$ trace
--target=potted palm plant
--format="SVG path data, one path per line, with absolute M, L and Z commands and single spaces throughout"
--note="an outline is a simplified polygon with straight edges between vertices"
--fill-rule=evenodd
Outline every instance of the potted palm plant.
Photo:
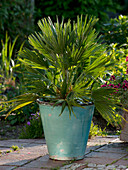
M 94 105 L 100 113 L 108 120 L 112 123 L 115 119 L 114 107 L 115 103 L 114 99 L 108 98 L 114 89 L 101 88 L 97 88 L 96 83 L 99 77 L 107 68 L 110 64 L 111 56 L 107 55 L 106 48 L 104 44 L 100 40 L 100 38 L 93 27 L 98 20 L 95 18 L 82 17 L 77 17 L 77 22 L 71 22 L 69 19 L 67 23 L 64 23 L 64 19 L 60 24 L 58 18 L 56 23 L 53 24 L 50 18 L 45 19 L 45 18 L 38 22 L 41 32 L 30 35 L 28 39 L 31 46 L 30 49 L 26 48 L 19 53 L 19 60 L 24 63 L 27 69 L 26 74 L 26 81 L 25 85 L 26 89 L 26 93 L 16 97 L 8 102 L 9 110 L 7 116 L 12 112 L 24 106 L 36 101 L 39 103 L 40 110 L 43 123 L 44 131 L 50 157 L 51 158 L 60 160 L 81 159 L 83 158 L 88 138 L 91 121 L 93 115 Z

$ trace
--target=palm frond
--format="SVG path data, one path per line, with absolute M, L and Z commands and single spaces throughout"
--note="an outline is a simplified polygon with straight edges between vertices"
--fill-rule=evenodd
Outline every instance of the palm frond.
M 117 126 L 117 122 L 115 121 L 117 121 L 115 109 L 118 103 L 119 103 L 117 99 L 116 101 L 115 97 L 113 100 L 112 93 L 115 93 L 116 91 L 115 89 L 101 88 L 98 89 L 93 91 L 92 94 L 92 98 L 96 108 L 103 117 L 105 119 L 109 122 L 114 125 L 116 124 Z
M 5 103 L 7 104 L 7 108 L 6 109 L 7 113 L 6 118 L 8 117 L 10 113 L 29 104 L 35 102 L 37 98 L 38 98 L 40 97 L 36 94 L 32 93 L 27 93 L 16 97 L 9 101 L 0 101 L 0 103 L 1 105 Z

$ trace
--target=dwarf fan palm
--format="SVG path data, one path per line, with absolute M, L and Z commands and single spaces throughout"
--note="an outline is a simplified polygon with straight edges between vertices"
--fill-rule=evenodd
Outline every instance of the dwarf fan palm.
M 113 89 L 109 89 L 95 88 L 95 84 L 98 78 L 106 69 L 110 62 L 111 57 L 107 55 L 106 49 L 105 45 L 100 42 L 100 38 L 98 38 L 98 35 L 93 27 L 97 20 L 96 18 L 90 18 L 89 20 L 87 16 L 85 18 L 81 16 L 82 17 L 77 17 L 77 22 L 71 23 L 70 19 L 66 24 L 63 19 L 60 24 L 58 18 L 56 23 L 53 24 L 50 18 L 46 19 L 45 18 L 38 22 L 41 32 L 36 33 L 29 36 L 28 39 L 31 46 L 31 50 L 26 48 L 21 52 L 19 54 L 19 60 L 26 65 L 27 70 L 26 75 L 26 82 L 25 86 L 27 90 L 27 93 L 17 97 L 8 102 L 13 107 L 9 110 L 8 115 L 13 111 L 17 109 L 35 101 L 39 98 L 43 98 L 43 102 L 51 102 L 54 106 L 60 104 L 62 105 L 62 109 L 60 114 L 62 114 L 66 106 L 67 106 L 69 110 L 69 114 L 74 113 L 72 106 L 77 106 L 82 107 L 82 104 L 94 103 L 99 112 L 108 120 L 112 123 L 115 119 L 115 114 L 113 109 L 115 102 L 111 99 L 108 100 L 108 96 L 113 92 Z

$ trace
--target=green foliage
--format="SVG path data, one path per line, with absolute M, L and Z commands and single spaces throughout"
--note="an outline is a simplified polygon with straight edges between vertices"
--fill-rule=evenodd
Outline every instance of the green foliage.
M 120 98 L 120 100 L 124 108 L 128 109 L 128 99 L 127 101 L 128 97 L 128 90 L 124 91 L 123 92 L 121 91 L 119 92 Z
M 28 122 L 26 123 L 25 127 L 23 127 L 22 131 L 19 137 L 19 138 L 24 139 L 29 139 L 33 138 L 31 139 L 38 138 L 42 138 L 43 136 L 43 129 L 41 121 L 41 117 L 40 117 L 39 113 L 35 113 L 37 114 L 31 114 L 31 117 L 30 117 Z
M 15 64 L 14 59 L 15 57 L 14 52 L 14 48 L 18 37 L 18 35 L 15 39 L 13 43 L 12 44 L 10 38 L 7 33 L 6 31 L 5 42 L 2 40 L 1 41 L 2 46 L 2 50 L 0 54 L 0 93 L 3 95 L 0 95 L 0 100 L 4 100 L 4 98 L 8 98 L 9 99 L 17 95 L 18 95 L 15 82 L 14 70 L 13 70 L 16 65 Z M 8 91 L 7 95 L 5 97 L 5 92 Z M 8 90 L 11 89 L 12 91 Z
M 126 57 L 128 54 L 128 43 L 126 43 L 120 46 L 116 43 L 117 44 L 111 44 L 108 46 L 110 50 L 110 55 L 114 56 L 113 57 L 113 60 L 116 60 L 114 67 L 112 67 L 110 68 L 113 73 L 116 72 L 117 75 L 121 74 L 125 74 L 126 72 Z
M 39 109 L 38 104 L 36 103 L 31 103 L 33 104 L 29 104 L 29 105 L 24 107 L 17 110 L 14 110 L 12 115 L 10 115 L 7 117 L 7 121 L 12 125 L 20 124 L 23 123 L 27 120 L 28 120 L 30 116 L 33 112 L 37 112 Z M 0 115 L 4 115 L 6 114 L 8 109 L 10 106 L 8 103 L 4 102 L 5 101 L 7 101 L 8 97 L 7 99 L 8 93 L 5 95 L 1 95 L 1 101 L 3 101 L 2 106 L 1 104 L 0 106 L 0 110 L 2 110 L 0 113 Z M 12 91 L 11 89 L 10 91 Z
M 108 71 L 107 69 L 107 74 L 103 76 L 102 82 L 103 86 L 102 84 L 103 87 L 115 88 L 117 90 L 116 93 L 113 94 L 113 98 L 115 95 L 120 101 L 120 105 L 123 105 L 124 108 L 127 108 L 128 102 L 127 100 L 128 96 L 128 64 L 128 44 L 125 44 L 125 46 L 118 46 L 117 48 L 117 44 L 110 44 L 112 45 L 108 47 L 111 48 L 110 53 L 112 53 L 113 57 L 113 58 L 116 62 L 117 63 L 113 66 L 115 67 L 110 67 Z
M 7 117 L 7 121 L 9 121 L 11 125 L 14 125 L 23 123 L 27 120 L 28 120 L 32 113 L 33 115 L 33 112 L 37 112 L 39 109 L 37 103 L 33 103 L 20 109 L 15 111 L 13 114 L 14 115 L 10 115 Z
M 2 151 L 0 149 L 0 156 L 7 154 L 12 152 L 12 150 Z
M 113 75 L 118 78 L 118 83 L 121 83 L 121 78 L 122 80 L 126 78 L 123 77 L 127 76 L 126 73 L 127 70 L 126 57 L 128 54 L 128 44 L 125 44 L 125 46 L 121 46 L 117 47 L 117 44 L 112 44 L 108 46 L 109 50 L 109 55 L 113 55 L 112 56 L 113 61 L 115 61 L 114 65 L 110 66 L 108 70 L 106 71 L 101 80 L 102 84 L 105 83 L 104 80 L 106 81 L 110 81 L 109 80 L 111 76 L 112 75 Z
M 91 138 L 95 136 L 106 136 L 106 131 L 105 130 L 106 128 L 103 129 L 103 130 L 99 127 L 97 126 L 99 125 L 94 125 L 92 121 L 91 124 L 89 135 L 89 138 Z
M 115 43 L 113 44 L 117 43 L 118 45 L 119 46 L 124 44 L 128 44 L 128 16 L 123 16 L 121 15 L 117 18 L 111 19 L 109 23 L 103 25 L 105 26 L 103 32 L 104 36 L 103 34 L 103 37 L 108 44 Z
M 120 135 L 121 134 L 121 130 L 117 130 L 116 133 L 116 135 Z
M 2 46 L 2 50 L 0 54 L 0 95 L 1 93 L 0 98 L 0 100 L 5 100 L 6 98 L 6 100 L 11 98 L 17 95 L 18 95 L 17 90 L 15 84 L 15 78 L 14 74 L 13 69 L 15 66 L 14 57 L 15 59 L 14 54 L 14 48 L 18 37 L 18 35 L 15 39 L 13 43 L 12 44 L 10 38 L 7 33 L 6 31 L 5 42 L 2 40 L 1 41 Z M 8 92 L 6 96 L 5 93 L 7 92 Z M 4 106 L 0 106 L 1 108 Z M 11 88 L 11 92 L 10 90 Z
M 99 85 L 100 87 L 103 83 L 104 85 L 107 80 L 108 83 L 110 78 L 113 74 L 117 79 L 118 83 L 123 83 L 124 77 L 126 77 L 127 66 L 126 63 L 126 56 L 128 56 L 128 44 L 123 45 L 121 46 L 117 46 L 117 44 L 111 44 L 108 46 L 109 50 L 109 55 L 113 56 L 112 57 L 113 62 L 114 61 L 113 65 L 110 66 L 109 69 L 108 69 L 104 72 L 100 78 Z
M 95 83 L 98 81 L 98 77 L 103 74 L 104 71 L 110 67 L 111 63 L 111 55 L 107 55 L 106 48 L 104 44 L 100 40 L 100 38 L 93 27 L 97 21 L 96 17 L 88 19 L 88 16 L 84 17 L 80 16 L 82 17 L 77 17 L 77 22 L 73 22 L 73 27 L 70 20 L 65 24 L 63 20 L 60 24 L 58 18 L 56 23 L 53 24 L 50 18 L 46 19 L 42 19 L 38 24 L 42 32 L 33 34 L 28 37 L 32 50 L 26 48 L 19 53 L 19 60 L 24 63 L 28 71 L 25 73 L 26 81 L 25 83 L 26 93 L 15 98 L 5 103 L 9 106 L 9 108 L 7 116 L 12 112 L 31 103 L 35 101 L 39 98 L 43 98 L 44 102 L 50 102 L 54 103 L 54 106 L 61 104 L 62 108 L 60 115 L 62 114 L 66 106 L 68 107 L 69 111 L 69 117 L 72 113 L 74 114 L 72 106 L 82 107 L 81 104 L 88 104 L 89 102 L 94 103 L 98 111 L 111 123 L 115 120 L 116 122 L 114 108 L 116 100 L 111 98 L 110 94 L 116 90 L 112 89 L 104 89 L 100 88 L 96 89 Z M 108 100 L 109 95 L 110 99 Z
M 22 86 L 23 82 L 23 77 L 22 70 L 25 70 L 25 68 L 17 62 L 16 62 L 15 58 L 16 58 L 15 54 L 16 50 L 15 51 L 15 46 L 17 42 L 18 36 L 17 36 L 13 42 L 12 44 L 10 37 L 10 35 L 9 37 L 6 31 L 5 41 L 1 40 L 2 44 L 2 49 L 0 57 L 0 95 L 0 100 L 5 101 L 5 100 L 9 100 L 12 98 L 13 98 L 23 92 L 23 90 L 24 90 Z M 32 104 L 32 105 L 25 107 L 17 111 L 13 112 L 13 115 L 8 116 L 8 120 L 12 126 L 13 125 L 18 123 L 22 123 L 26 121 L 26 119 L 28 119 L 30 115 L 33 111 L 38 111 L 38 105 L 36 104 Z M 1 106 L 0 104 L 0 109 L 8 107 L 7 106 L 7 104 L 2 104 Z M 1 115 L 5 114 L 6 109 L 2 112 L 0 112 L 0 116 Z M 20 47 L 19 51 L 21 50 L 24 44 L 23 42 Z M 19 82 L 17 81 L 18 79 L 19 81 Z M 23 69 L 20 69 L 21 68 Z
M 11 148 L 12 149 L 14 150 L 12 151 L 17 151 L 21 149 L 16 145 L 12 145 Z
M 10 35 L 9 37 L 6 31 L 5 41 L 1 40 L 2 48 L 0 55 L 0 93 L 2 93 L 6 91 L 7 90 L 12 89 L 12 92 L 9 92 L 12 94 L 8 94 L 8 98 L 9 96 L 11 97 L 15 96 L 16 91 L 17 91 L 15 79 L 16 79 L 16 74 L 15 69 L 17 68 L 18 64 L 16 64 L 16 59 L 15 61 L 16 57 L 15 54 L 17 51 L 16 52 L 15 47 L 18 37 L 18 35 L 14 40 L 12 44 L 10 37 Z M 21 50 L 24 44 L 25 43 L 22 43 L 19 49 L 19 51 Z
M 7 150 L 6 153 L 11 153 L 13 151 L 11 150 Z
M 56 14 L 58 16 L 63 16 L 65 19 L 66 20 L 70 18 L 71 20 L 75 20 L 77 15 L 82 15 L 80 14 L 86 15 L 86 14 L 100 18 L 100 22 L 97 23 L 98 30 L 99 29 L 101 29 L 102 25 L 105 21 L 109 20 L 109 14 L 110 16 L 116 13 L 122 9 L 123 8 L 119 5 L 118 0 L 110 0 L 106 1 L 96 0 L 74 0 L 76 1 L 70 0 L 67 1 L 63 0 L 59 1 L 49 0 L 48 1 L 42 0 L 36 0 L 35 3 L 35 16 L 36 22 L 43 17 L 45 17 L 50 16 L 55 22 L 56 18 Z
M 16 66 L 15 65 L 14 61 L 12 57 L 14 54 L 14 47 L 16 43 L 18 36 L 17 36 L 12 44 L 11 43 L 10 38 L 6 32 L 5 42 L 4 44 L 3 40 L 1 40 L 2 44 L 2 50 L 0 59 L 1 63 L 0 68 L 1 72 L 1 76 L 3 76 L 2 78 L 6 77 L 7 79 L 12 78 L 12 67 Z
M 0 3 L 0 39 L 4 39 L 5 31 L 6 33 L 6 30 L 14 41 L 14 37 L 15 38 L 17 34 L 18 36 L 19 34 L 20 38 L 18 42 L 16 43 L 20 44 L 19 41 L 23 42 L 25 35 L 31 34 L 30 33 L 33 29 L 34 28 L 33 23 L 33 7 L 30 0 L 21 0 L 23 1 L 17 0 L 1 0 Z M 1 46 L 0 48 L 1 50 Z

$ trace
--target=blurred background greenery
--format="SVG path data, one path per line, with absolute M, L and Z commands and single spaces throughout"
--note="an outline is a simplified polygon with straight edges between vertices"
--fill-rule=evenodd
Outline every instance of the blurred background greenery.
M 1 39 L 0 48 L 0 100 L 8 100 L 13 97 L 22 93 L 25 91 L 24 83 L 25 79 L 25 75 L 23 73 L 25 67 L 21 65 L 17 59 L 17 54 L 24 46 L 28 46 L 27 41 L 26 41 L 29 34 L 33 33 L 35 31 L 39 31 L 37 25 L 38 20 L 48 16 L 50 16 L 53 21 L 55 21 L 57 15 L 60 20 L 63 16 L 66 22 L 68 19 L 75 20 L 77 15 L 83 15 L 96 16 L 99 20 L 95 27 L 102 37 L 103 41 L 107 43 L 109 51 L 108 55 L 113 55 L 113 59 L 117 61 L 117 64 L 109 70 L 106 74 L 110 76 L 114 74 L 119 76 L 123 76 L 127 70 L 123 66 L 125 62 L 125 59 L 128 54 L 128 0 L 78 0 L 21 0 L 0 0 L 0 41 Z M 32 114 L 38 113 L 38 104 L 32 104 L 17 111 L 12 115 L 9 116 L 7 121 L 12 125 L 23 123 L 28 121 Z M 106 79 L 106 75 L 102 75 L 99 84 L 100 87 Z M 96 110 L 95 113 L 95 117 L 97 118 L 100 116 Z M 5 112 L 0 112 L 0 116 L 4 117 Z M 6 107 L 6 104 L 1 106 L 0 107 Z
M 17 35 L 19 35 L 21 40 L 23 40 L 33 31 L 35 31 L 38 20 L 44 17 L 50 16 L 53 21 L 55 21 L 56 17 L 62 18 L 62 15 L 66 21 L 69 17 L 72 20 L 76 19 L 76 16 L 81 14 L 86 15 L 86 14 L 98 17 L 100 19 L 97 25 L 96 26 L 100 32 L 102 28 L 105 23 L 109 22 L 110 18 L 114 18 L 121 14 L 123 15 L 127 15 L 128 13 L 128 0 L 103 0 L 105 1 L 97 0 L 60 0 L 62 1 L 56 0 L 24 0 L 1 0 L 0 3 L 0 39 L 4 39 L 5 33 L 7 31 L 13 41 Z

